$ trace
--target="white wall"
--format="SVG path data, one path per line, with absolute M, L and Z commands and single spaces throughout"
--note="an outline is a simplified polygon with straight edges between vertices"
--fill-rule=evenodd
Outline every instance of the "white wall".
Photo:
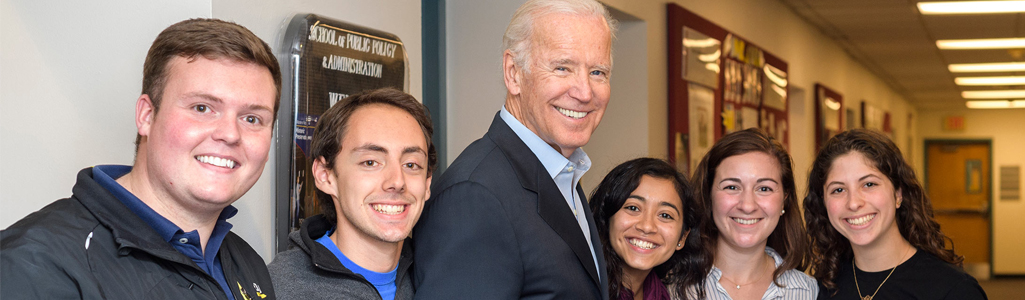
M 134 103 L 141 89 L 142 64 L 149 46 L 158 33 L 169 25 L 188 18 L 213 17 L 236 22 L 248 28 L 278 51 L 287 22 L 295 13 L 312 13 L 396 34 L 404 42 L 410 63 L 410 93 L 419 99 L 422 93 L 421 22 L 420 0 L 315 0 L 301 1 L 271 0 L 255 1 L 221 0 L 158 2 L 124 0 L 99 2 L 33 1 L 4 0 L 0 6 L 0 117 L 0 208 L 0 227 L 6 227 L 28 214 L 57 199 L 69 196 L 78 169 L 99 164 L 131 164 L 134 154 Z M 273 177 L 276 171 L 272 153 L 261 179 L 235 206 L 241 210 L 232 220 L 234 231 L 243 237 L 269 262 L 273 256 Z
M 918 120 L 919 133 L 922 138 L 918 140 L 919 146 L 927 139 L 991 139 L 993 148 L 992 153 L 993 174 L 991 190 L 993 191 L 992 212 L 993 259 L 992 272 L 998 275 L 1018 275 L 1025 274 L 1025 256 L 1021 255 L 1021 249 L 1025 249 L 1025 239 L 1020 237 L 1025 230 L 1025 224 L 1020 221 L 1025 212 L 1025 199 L 1004 201 L 999 199 L 1000 165 L 1017 165 L 1025 168 L 1025 156 L 1022 151 L 1025 147 L 1025 132 L 1019 128 L 1025 124 L 1025 109 L 1007 110 L 965 110 L 922 111 Z M 946 116 L 964 116 L 966 126 L 964 132 L 947 132 L 942 130 L 942 125 Z M 918 161 L 923 161 L 924 150 L 920 146 L 915 153 Z M 921 178 L 924 173 L 924 163 L 915 170 Z
M 483 136 L 489 127 L 495 115 L 504 104 L 506 92 L 501 71 L 502 55 L 502 37 L 506 27 L 514 12 L 525 0 L 496 1 L 458 0 L 446 0 L 445 7 L 446 53 L 447 93 L 447 165 L 451 163 L 466 146 Z
M 158 33 L 168 26 L 184 19 L 211 16 L 211 0 L 169 2 L 165 4 L 133 1 L 68 2 L 64 1 L 6 1 L 0 2 L 0 127 L 0 215 L 0 227 L 5 228 L 26 215 L 57 199 L 70 196 L 77 172 L 83 168 L 99 164 L 132 164 L 134 156 L 134 141 L 137 132 L 134 121 L 134 103 L 140 94 L 142 67 L 149 46 Z

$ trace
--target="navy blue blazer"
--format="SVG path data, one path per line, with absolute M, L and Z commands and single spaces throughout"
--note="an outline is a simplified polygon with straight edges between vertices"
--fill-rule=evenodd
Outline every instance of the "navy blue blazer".
M 577 186 L 593 243 L 588 244 L 571 210 L 551 177 L 537 158 L 500 117 L 497 113 L 489 130 L 482 138 L 469 145 L 441 177 L 435 176 L 431 196 L 413 233 L 415 299 L 609 299 L 604 257 L 592 215 L 581 187 Z M 599 267 L 596 271 L 589 247 L 593 247 Z

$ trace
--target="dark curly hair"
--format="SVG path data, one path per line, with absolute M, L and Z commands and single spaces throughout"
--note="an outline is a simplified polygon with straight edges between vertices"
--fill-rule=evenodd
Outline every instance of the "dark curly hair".
M 807 235 L 800 215 L 793 171 L 792 159 L 784 147 L 776 140 L 760 129 L 753 128 L 728 134 L 714 144 L 695 169 L 692 180 L 695 187 L 695 196 L 703 210 L 700 216 L 701 220 L 696 234 L 692 233 L 688 239 L 699 237 L 699 243 L 688 243 L 700 248 L 695 258 L 687 261 L 684 286 L 695 288 L 699 299 L 705 298 L 704 281 L 713 266 L 719 231 L 713 220 L 713 210 L 712 187 L 718 166 L 727 158 L 753 152 L 762 152 L 776 159 L 780 167 L 784 199 L 784 210 L 789 209 L 792 213 L 782 215 L 776 227 L 768 237 L 767 246 L 772 248 L 783 258 L 783 262 L 773 273 L 773 281 L 776 285 L 783 286 L 778 280 L 782 273 L 791 269 L 803 270 L 807 267 L 808 247 Z
M 608 173 L 591 195 L 590 207 L 593 213 L 596 228 L 603 247 L 604 254 L 607 264 L 610 297 L 617 298 L 623 288 L 622 283 L 622 268 L 623 260 L 613 249 L 609 240 L 609 232 L 610 220 L 622 207 L 628 197 L 640 184 L 641 178 L 646 175 L 656 178 L 667 179 L 673 182 L 676 191 L 682 201 L 683 233 L 687 232 L 696 225 L 697 217 L 690 185 L 683 174 L 679 173 L 672 165 L 665 161 L 653 158 L 638 158 L 620 164 Z M 674 252 L 672 256 L 665 262 L 653 269 L 667 287 L 682 287 L 679 274 L 683 272 L 684 260 L 691 255 L 686 254 L 685 248 Z
M 853 257 L 852 248 L 848 240 L 833 227 L 829 220 L 823 196 L 826 181 L 834 160 L 840 156 L 853 152 L 858 152 L 873 162 L 875 167 L 891 181 L 895 190 L 901 190 L 903 202 L 896 212 L 896 223 L 902 236 L 915 248 L 926 251 L 949 263 L 960 266 L 964 258 L 954 253 L 951 242 L 951 249 L 946 248 L 948 238 L 940 230 L 939 224 L 934 220 L 932 206 L 912 167 L 907 163 L 898 147 L 887 137 L 879 132 L 862 129 L 853 129 L 839 134 L 829 139 L 816 157 L 809 178 L 807 194 L 804 201 L 805 217 L 812 245 L 813 258 L 811 262 L 814 277 L 828 289 L 836 289 L 835 279 L 842 263 L 849 262 Z

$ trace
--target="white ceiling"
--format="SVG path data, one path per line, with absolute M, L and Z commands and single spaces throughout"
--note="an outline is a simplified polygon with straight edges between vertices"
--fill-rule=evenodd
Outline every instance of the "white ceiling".
M 947 65 L 954 63 L 978 63 L 1022 61 L 1025 49 L 1001 50 L 939 50 L 934 43 L 938 39 L 967 39 L 1021 37 L 1025 25 L 1022 14 L 944 15 L 920 15 L 914 0 L 780 0 L 799 16 L 818 28 L 827 36 L 838 42 L 848 53 L 900 93 L 913 105 L 922 110 L 953 109 L 964 108 L 965 100 L 959 95 L 962 90 L 1018 89 L 1022 87 L 960 87 L 954 84 L 954 75 L 947 70 Z M 959 73 L 955 76 L 1025 75 L 1020 72 L 999 73 Z

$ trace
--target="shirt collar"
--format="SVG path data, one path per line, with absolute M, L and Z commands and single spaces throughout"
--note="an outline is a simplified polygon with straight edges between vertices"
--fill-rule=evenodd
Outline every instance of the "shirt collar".
M 782 285 L 783 283 L 785 289 L 797 289 L 812 290 L 813 287 L 807 284 L 807 281 L 801 279 L 804 272 L 794 269 L 783 271 L 778 280 Z M 783 261 L 782 257 L 771 247 L 766 247 L 765 252 L 774 259 L 774 263 L 777 268 L 782 265 Z
M 98 165 L 93 168 L 93 176 L 97 183 L 110 192 L 120 201 L 141 219 L 156 231 L 163 240 L 170 242 L 176 233 L 183 232 L 181 228 L 155 211 L 143 202 L 136 196 L 115 181 L 117 179 L 131 171 L 132 167 L 123 165 Z M 226 235 L 232 226 L 225 221 L 234 216 L 239 211 L 234 207 L 230 205 L 223 210 L 218 217 L 218 223 L 213 234 L 218 235 Z
M 504 105 L 500 112 L 500 117 L 528 147 L 531 151 L 541 162 L 552 179 L 562 171 L 574 172 L 578 170 L 582 172 L 588 170 L 591 165 L 591 161 L 582 148 L 577 148 L 568 159 L 543 140 L 535 133 L 529 129 L 507 111 Z M 574 169 L 566 170 L 569 163 Z
M 800 276 L 804 273 L 794 269 L 783 271 L 779 278 L 779 282 L 785 286 L 780 288 L 789 289 L 797 289 L 812 290 L 812 286 L 808 285 Z M 713 265 L 706 279 L 707 282 L 717 285 L 722 276 L 722 272 L 720 269 Z M 765 252 L 774 260 L 774 265 L 778 268 L 783 262 L 782 258 L 775 250 L 770 247 L 766 247 Z M 775 282 L 769 286 L 771 290 L 775 285 Z M 723 292 L 726 290 L 719 289 Z

